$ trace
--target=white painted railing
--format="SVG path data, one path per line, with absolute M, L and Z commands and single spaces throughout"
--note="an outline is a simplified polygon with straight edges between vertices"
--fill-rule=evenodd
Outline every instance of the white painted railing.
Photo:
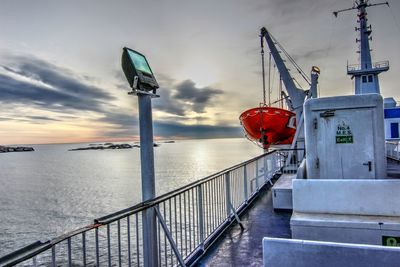
M 387 141 L 386 144 L 386 156 L 389 158 L 397 160 L 400 160 L 400 141 Z

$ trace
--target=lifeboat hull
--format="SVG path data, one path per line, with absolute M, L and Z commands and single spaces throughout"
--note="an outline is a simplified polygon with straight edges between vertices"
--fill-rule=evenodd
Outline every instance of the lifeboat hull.
M 284 109 L 269 107 L 260 107 L 247 110 L 242 113 L 239 118 L 243 128 L 249 138 L 259 143 L 266 149 L 271 145 L 290 144 L 292 143 L 296 130 L 295 113 Z

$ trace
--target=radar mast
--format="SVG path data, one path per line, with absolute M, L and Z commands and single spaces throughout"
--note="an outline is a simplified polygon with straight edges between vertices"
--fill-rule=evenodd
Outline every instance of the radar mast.
M 369 3 L 369 0 L 358 0 L 360 1 L 355 1 L 353 7 L 336 11 L 332 13 L 337 17 L 339 13 L 346 12 L 344 11 L 358 10 L 358 27 L 355 27 L 355 31 L 359 31 L 359 38 L 356 39 L 356 43 L 360 43 L 360 50 L 356 52 L 360 53 L 360 60 L 359 64 L 353 65 L 347 65 L 347 74 L 355 79 L 355 94 L 364 94 L 375 93 L 380 94 L 380 90 L 378 76 L 381 72 L 389 71 L 389 61 L 385 61 L 373 63 L 371 57 L 369 41 L 372 40 L 372 29 L 371 25 L 368 25 L 367 12 L 366 13 L 367 8 L 375 6 L 384 5 L 390 6 L 388 2 L 376 3 Z

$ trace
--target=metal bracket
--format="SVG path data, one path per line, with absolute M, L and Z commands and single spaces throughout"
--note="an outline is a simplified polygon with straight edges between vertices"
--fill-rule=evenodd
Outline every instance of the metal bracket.
M 240 226 L 241 229 L 244 230 L 244 227 L 240 219 L 233 206 L 230 202 L 229 204 L 230 208 L 233 213 L 234 216 L 236 220 Z
M 320 113 L 320 117 L 322 118 L 333 117 L 335 114 L 335 110 L 327 110 L 327 111 Z
M 153 98 L 157 98 L 161 96 L 156 94 L 149 91 L 145 91 L 137 89 L 133 89 L 133 87 L 131 92 L 128 92 L 128 95 L 137 95 L 135 96 L 144 95 L 150 95 L 152 99 Z
M 167 226 L 158 208 L 159 207 L 154 207 L 156 214 L 168 240 L 181 266 L 186 266 L 186 265 L 180 253 L 176 244 L 173 239 L 171 232 L 169 231 Z

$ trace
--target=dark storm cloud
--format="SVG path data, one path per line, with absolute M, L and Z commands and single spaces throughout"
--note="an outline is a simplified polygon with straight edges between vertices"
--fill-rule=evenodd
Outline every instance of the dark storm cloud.
M 49 121 L 61 121 L 61 120 L 54 118 L 46 116 L 26 116 L 26 118 L 33 120 Z
M 163 76 L 164 85 L 156 92 L 161 96 L 153 101 L 154 110 L 160 110 L 173 115 L 182 116 L 186 115 L 189 112 L 193 111 L 197 113 L 204 113 L 206 108 L 211 105 L 214 98 L 218 95 L 223 94 L 222 90 L 209 87 L 200 88 L 196 88 L 195 83 L 189 79 L 175 85 L 173 84 L 173 80 L 167 77 Z
M 222 137 L 238 137 L 242 136 L 242 131 L 240 127 L 224 126 L 196 125 L 187 125 L 175 122 L 160 120 L 155 120 L 153 123 L 154 136 L 165 137 L 170 137 L 170 136 L 186 138 L 208 138 L 213 137 L 217 138 Z M 128 114 L 116 112 L 114 113 L 110 112 L 105 114 L 103 118 L 98 119 L 98 121 L 112 124 L 113 126 L 109 128 L 103 128 L 102 133 L 103 137 L 123 137 L 137 135 L 139 132 L 139 123 L 137 114 Z
M 193 111 L 199 113 L 203 113 L 205 109 L 212 99 L 218 95 L 223 94 L 223 90 L 216 89 L 209 87 L 200 88 L 196 88 L 194 82 L 190 80 L 186 80 L 176 86 L 176 92 L 174 98 L 185 101 L 189 102 L 192 106 Z
M 51 122 L 62 121 L 58 119 L 45 116 L 25 116 L 23 117 L 11 117 L 13 118 L 7 117 L 0 117 L 0 121 L 6 121 L 21 122 L 25 122 L 37 124 L 42 124 L 46 122 Z
M 113 138 L 118 137 L 127 137 L 135 135 L 138 135 L 139 129 L 139 123 L 137 115 L 131 112 L 123 113 L 120 111 L 110 111 L 108 112 L 104 112 L 102 117 L 96 120 L 97 122 L 110 124 L 111 126 L 102 127 L 98 134 L 102 137 L 108 138 L 111 137 Z
M 115 98 L 111 95 L 98 87 L 87 85 L 76 77 L 69 71 L 47 62 L 36 58 L 19 57 L 11 58 L 11 66 L 3 66 L 3 69 L 10 73 L 16 74 L 39 82 L 32 82 L 15 78 L 16 77 L 0 74 L 0 103 L 9 104 L 22 104 L 26 106 L 38 106 L 42 109 L 47 109 L 55 111 L 102 111 L 102 106 L 106 101 L 110 101 Z
M 19 57 L 21 56 L 12 58 L 12 64 L 16 66 L 14 67 L 5 66 L 4 68 L 7 70 L 42 82 L 68 94 L 75 95 L 85 98 L 92 98 L 100 100 L 110 100 L 114 99 L 110 94 L 96 87 L 85 84 L 69 70 L 63 68 L 55 65 L 43 60 L 33 57 Z M 83 76 L 81 79 L 90 80 L 87 76 Z
M 22 104 L 26 106 L 35 106 L 41 109 L 46 109 L 56 111 L 64 111 L 68 110 L 77 111 L 100 111 L 101 102 L 97 101 L 96 99 L 84 98 L 61 91 L 53 90 L 40 85 L 18 80 L 11 77 L 0 74 L 0 103 L 7 104 Z
M 157 136 L 164 136 L 166 137 L 171 136 L 189 138 L 208 138 L 213 137 L 217 138 L 224 137 L 238 137 L 242 136 L 242 131 L 240 127 L 222 126 L 198 125 L 186 125 L 174 123 L 167 123 L 159 121 L 155 121 L 154 126 L 154 134 Z
M 165 112 L 168 113 L 180 116 L 185 116 L 186 112 L 189 107 L 188 107 L 178 99 L 173 98 L 171 95 L 171 90 L 169 90 L 165 88 L 162 89 L 157 92 L 160 96 L 160 98 L 154 99 L 153 103 L 154 109 L 155 110 L 160 110 Z
M 97 121 L 113 124 L 117 126 L 122 127 L 132 125 L 137 125 L 138 123 L 138 119 L 136 115 L 137 114 L 131 113 L 132 114 L 127 113 L 115 112 L 107 112 L 109 113 L 104 113 L 104 117 L 101 118 Z

